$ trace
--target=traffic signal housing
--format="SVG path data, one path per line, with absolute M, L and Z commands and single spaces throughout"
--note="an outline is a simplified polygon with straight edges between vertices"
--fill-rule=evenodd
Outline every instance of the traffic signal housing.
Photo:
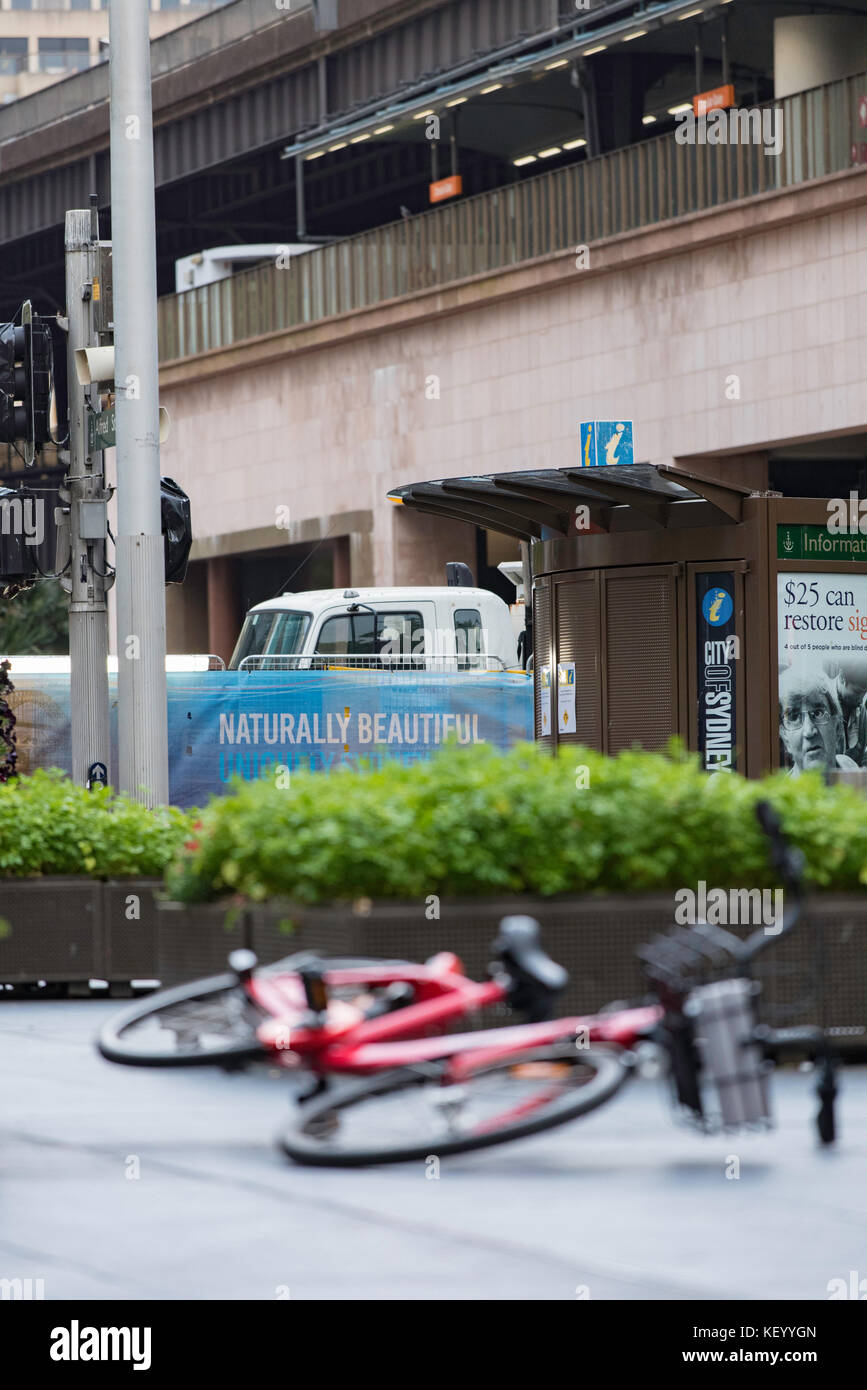
M 28 300 L 21 309 L 21 323 L 0 323 L 0 442 L 21 445 L 25 463 L 32 465 L 36 454 L 51 437 L 50 412 L 51 408 L 53 351 L 50 322 L 34 315 Z
M 192 539 L 190 501 L 187 495 L 172 478 L 161 477 L 161 527 L 164 539 L 165 571 L 165 584 L 181 584 L 185 580 Z

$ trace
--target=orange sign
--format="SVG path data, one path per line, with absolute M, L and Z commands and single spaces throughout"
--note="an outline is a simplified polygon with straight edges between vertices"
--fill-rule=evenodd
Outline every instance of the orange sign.
M 735 92 L 733 83 L 696 95 L 693 100 L 693 110 L 695 117 L 702 117 L 712 110 L 729 108 L 735 106 Z
M 429 190 L 431 203 L 436 203 L 462 194 L 463 188 L 462 175 L 453 175 L 430 184 Z

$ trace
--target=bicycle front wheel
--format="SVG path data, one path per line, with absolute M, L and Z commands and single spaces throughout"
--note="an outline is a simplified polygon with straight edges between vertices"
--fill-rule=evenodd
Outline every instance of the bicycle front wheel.
M 583 1116 L 609 1100 L 630 1074 L 620 1053 L 577 1049 L 571 1041 L 520 1052 L 485 1066 L 458 1084 L 444 1084 L 446 1063 L 403 1067 L 348 1086 L 304 1105 L 279 1141 L 285 1153 L 298 1164 L 347 1167 L 431 1159 L 466 1152 L 533 1135 Z
M 205 1065 L 229 1066 L 264 1056 L 265 1051 L 257 1036 L 257 1027 L 267 1016 L 249 998 L 235 975 L 225 974 L 158 992 L 112 1019 L 102 1030 L 97 1041 L 98 1051 L 108 1060 L 125 1065 L 162 1067 Z

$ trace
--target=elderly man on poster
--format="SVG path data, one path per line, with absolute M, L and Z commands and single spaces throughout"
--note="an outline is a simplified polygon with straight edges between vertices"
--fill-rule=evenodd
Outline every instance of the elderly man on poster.
M 845 751 L 860 766 L 864 765 L 867 748 L 867 704 L 864 699 L 867 694 L 867 654 L 852 653 L 843 655 L 835 662 L 825 664 L 826 673 L 833 680 L 842 711 L 845 731 Z
M 860 765 L 847 752 L 846 722 L 836 684 L 821 669 L 794 667 L 780 674 L 780 736 L 783 747 L 792 765 L 790 775 L 797 776 L 806 771 L 828 772 L 837 768 L 855 770 Z

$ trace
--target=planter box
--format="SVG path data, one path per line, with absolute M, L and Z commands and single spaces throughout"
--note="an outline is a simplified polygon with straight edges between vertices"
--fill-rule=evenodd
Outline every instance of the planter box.
M 424 902 L 387 902 L 313 908 L 274 903 L 247 909 L 228 924 L 225 904 L 188 907 L 158 900 L 159 884 L 145 879 L 103 883 L 75 877 L 0 881 L 0 916 L 9 926 L 0 937 L 0 984 L 71 984 L 96 978 L 123 985 L 135 979 L 159 979 L 165 986 L 222 972 L 231 949 L 251 946 L 265 965 L 297 952 L 423 961 L 440 950 L 452 950 L 462 959 L 467 975 L 479 979 L 486 977 L 492 943 L 503 916 L 525 913 L 540 920 L 544 948 L 569 971 L 570 983 L 559 1005 L 564 1012 L 585 1013 L 615 1001 L 639 997 L 646 989 L 636 949 L 673 925 L 673 895 L 442 900 L 439 919 L 428 920 Z M 757 967 L 764 986 L 763 1015 L 770 1024 L 823 1023 L 859 1031 L 867 1026 L 867 894 L 815 896 L 799 929 L 778 944 L 772 941 Z M 824 989 L 816 978 L 815 963 L 824 950 L 826 962 Z M 138 897 L 139 918 L 128 917 L 130 895 Z M 294 924 L 288 932 L 280 925 L 288 919 Z
M 103 963 L 100 977 L 112 983 L 128 983 L 134 980 L 152 980 L 158 977 L 158 934 L 157 893 L 163 888 L 160 880 L 130 880 L 107 881 L 102 887 L 102 923 Z
M 672 924 L 672 899 L 670 894 L 640 898 L 626 897 L 547 899 L 520 897 L 492 899 L 441 900 L 439 919 L 427 920 L 424 902 L 382 902 L 338 908 L 302 908 L 288 904 L 267 904 L 252 911 L 252 945 L 263 964 L 306 949 L 325 955 L 343 955 L 423 961 L 443 949 L 456 952 L 470 978 L 485 979 L 491 958 L 491 945 L 505 915 L 528 914 L 540 922 L 545 950 L 568 969 L 571 981 L 560 1001 L 564 1012 L 592 1011 L 613 1000 L 639 995 L 644 988 L 635 949 Z M 280 922 L 289 917 L 296 926 L 289 935 L 280 930 Z
M 423 902 L 388 902 L 332 908 L 269 904 L 252 909 L 250 943 L 264 965 L 303 949 L 326 955 L 352 955 L 423 961 L 440 950 L 453 950 L 461 959 L 470 978 L 486 977 L 493 942 L 503 916 L 526 913 L 540 921 L 544 949 L 568 970 L 571 980 L 557 1008 L 566 1013 L 593 1012 L 615 1001 L 639 998 L 647 988 L 636 950 L 674 926 L 674 905 L 671 893 L 642 896 L 621 895 L 551 899 L 522 898 L 442 900 L 439 920 L 427 920 Z M 762 1012 L 766 1021 L 775 1025 L 817 1023 L 856 1029 L 867 1027 L 867 894 L 815 896 L 800 926 L 778 944 L 771 941 L 755 970 L 763 985 Z M 824 948 L 826 963 L 824 983 L 817 975 L 816 962 Z M 296 925 L 288 934 L 279 925 L 288 918 Z M 743 938 L 753 929 L 732 927 Z
M 111 984 L 128 985 L 131 981 L 158 978 L 156 893 L 161 890 L 161 881 L 134 879 L 103 882 L 81 878 L 47 877 L 35 879 L 0 879 L 0 916 L 9 926 L 4 935 L 0 928 L 0 983 L 23 985 L 44 981 L 50 984 L 86 983 L 93 979 L 104 980 Z
M 154 975 L 166 986 L 201 977 L 222 973 L 226 968 L 228 954 L 234 949 L 250 945 L 249 913 L 239 913 L 231 925 L 227 925 L 228 909 L 224 904 L 187 906 L 171 902 L 158 902 L 157 907 L 157 945 Z
M 103 978 L 102 905 L 102 883 L 75 877 L 46 877 L 37 879 L 8 879 L 0 881 L 0 917 L 7 925 L 0 932 L 0 982 L 10 984 L 86 982 L 93 978 Z

